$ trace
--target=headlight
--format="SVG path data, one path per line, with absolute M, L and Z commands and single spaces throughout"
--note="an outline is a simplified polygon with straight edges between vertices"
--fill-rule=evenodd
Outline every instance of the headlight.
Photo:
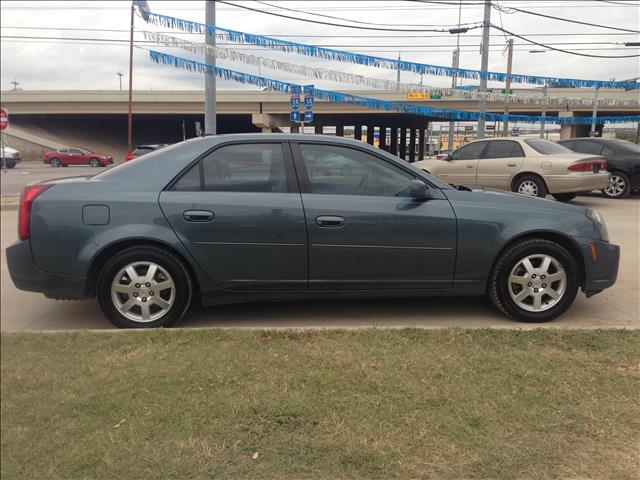
M 586 215 L 589 219 L 593 221 L 599 231 L 602 241 L 609 242 L 608 232 L 603 218 L 601 214 L 597 210 L 593 209 L 587 209 Z

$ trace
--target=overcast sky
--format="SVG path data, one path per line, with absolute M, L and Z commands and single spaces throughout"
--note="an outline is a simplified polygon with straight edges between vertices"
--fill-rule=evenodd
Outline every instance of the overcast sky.
M 13 89 L 11 82 L 14 78 L 24 90 L 49 89 L 119 89 L 118 71 L 123 72 L 123 88 L 127 89 L 129 8 L 131 1 L 38 2 L 2 0 L 1 5 L 1 90 Z M 456 37 L 447 33 L 413 33 L 368 31 L 308 23 L 245 10 L 217 3 L 217 24 L 222 27 L 253 33 L 276 36 L 294 41 L 394 58 L 401 52 L 402 59 L 440 65 L 450 65 Z M 458 24 L 459 6 L 434 2 L 388 1 L 291 1 L 267 0 L 269 4 L 349 19 L 405 28 L 409 24 L 421 28 L 436 28 Z M 621 46 L 623 42 L 640 41 L 639 35 L 548 19 L 517 12 L 499 14 L 493 9 L 491 21 L 513 32 L 559 48 L 600 55 L 639 54 L 640 49 Z M 513 73 L 609 80 L 613 78 L 620 80 L 640 76 L 639 58 L 613 59 L 589 58 L 553 52 L 529 53 L 540 48 L 515 39 Z M 497 1 L 504 8 L 511 6 L 554 16 L 636 30 L 640 29 L 640 1 L 554 0 Z M 151 63 L 147 51 L 136 49 L 134 57 L 134 88 L 159 90 L 174 89 L 203 89 L 202 75 Z M 294 54 L 283 54 L 246 45 L 233 47 L 258 55 L 393 80 L 396 74 L 392 71 L 310 58 Z M 151 11 L 204 23 L 204 0 L 194 1 L 148 1 Z M 480 29 L 460 35 L 461 52 L 460 67 L 480 69 Z M 506 71 L 505 36 L 492 29 L 489 70 Z M 274 13 L 335 23 L 339 21 L 282 10 L 252 1 L 228 0 L 233 3 Z M 483 8 L 477 0 L 463 0 L 461 23 L 482 22 Z M 205 41 L 201 35 L 186 35 L 148 24 L 136 17 L 136 40 L 143 41 L 142 30 L 161 31 L 199 42 Z M 300 83 L 311 82 L 282 72 L 261 69 L 262 76 Z M 243 64 L 220 61 L 220 66 L 255 74 L 257 69 Z M 448 86 L 452 80 L 441 77 L 424 77 L 425 85 Z M 313 80 L 314 84 L 322 88 L 343 90 L 357 87 Z M 155 49 L 199 60 L 197 55 L 166 48 Z M 219 89 L 249 88 L 231 82 L 219 81 Z M 401 81 L 419 83 L 419 76 L 403 72 Z M 55 40 L 10 37 L 51 37 Z M 106 44 L 95 39 L 111 40 Z M 72 41 L 69 37 L 85 39 Z M 476 83 L 467 79 L 464 84 Z

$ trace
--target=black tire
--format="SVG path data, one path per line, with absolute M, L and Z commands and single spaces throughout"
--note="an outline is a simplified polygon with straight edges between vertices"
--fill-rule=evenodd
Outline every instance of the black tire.
M 557 200 L 563 202 L 567 202 L 572 200 L 576 197 L 577 197 L 578 193 L 560 193 L 551 195 Z
M 55 157 L 50 159 L 50 166 L 53 167 L 60 167 L 61 165 L 61 163 L 59 159 Z
M 4 163 L 6 168 L 11 169 L 15 167 L 16 165 L 16 164 L 15 160 L 11 159 L 6 159 Z
M 631 190 L 631 183 L 629 178 L 626 174 L 622 172 L 615 171 L 611 172 L 610 185 L 606 188 L 601 191 L 606 197 L 611 198 L 624 198 L 628 196 Z M 616 180 L 623 183 L 625 187 L 621 190 L 613 188 L 612 182 L 616 182 Z
M 526 187 L 528 183 L 535 185 L 535 195 L 530 196 L 536 196 L 540 198 L 545 198 L 548 192 L 548 190 L 544 181 L 541 177 L 533 174 L 526 174 L 515 178 L 517 179 L 513 182 L 512 189 L 513 192 L 520 193 L 521 189 L 522 188 Z
M 91 158 L 90 161 L 89 165 L 92 167 L 99 167 L 101 166 L 100 161 L 96 158 Z
M 101 309 L 112 324 L 119 328 L 149 328 L 168 327 L 172 326 L 184 316 L 190 306 L 193 294 L 193 285 L 192 280 L 183 262 L 167 250 L 150 245 L 130 247 L 111 257 L 101 269 L 97 281 L 97 296 Z M 115 277 L 121 269 L 134 262 L 153 262 L 168 272 L 174 282 L 175 296 L 173 303 L 164 315 L 156 320 L 147 322 L 135 321 L 125 316 L 119 311 L 112 298 L 111 285 Z
M 496 262 L 489 280 L 488 293 L 495 306 L 506 315 L 515 319 L 526 322 L 545 322 L 553 319 L 564 313 L 572 304 L 576 297 L 579 285 L 579 269 L 573 256 L 562 246 L 550 241 L 541 239 L 528 239 L 516 243 L 508 247 L 500 256 Z M 557 260 L 564 270 L 566 275 L 566 282 L 564 292 L 556 304 L 545 310 L 537 312 L 532 312 L 524 309 L 517 305 L 509 293 L 509 277 L 512 271 L 521 260 L 531 255 L 542 255 L 548 255 Z

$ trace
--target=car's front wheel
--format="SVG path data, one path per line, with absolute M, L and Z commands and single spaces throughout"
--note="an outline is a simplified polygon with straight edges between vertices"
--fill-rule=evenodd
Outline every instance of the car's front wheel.
M 11 169 L 15 167 L 16 165 L 16 164 L 15 160 L 11 159 L 6 159 L 8 160 L 5 160 L 4 164 L 6 168 Z
M 612 172 L 609 179 L 609 184 L 601 191 L 604 195 L 610 198 L 623 198 L 627 196 L 630 192 L 630 188 L 631 186 L 629 178 L 627 175 L 621 172 Z
M 536 175 L 522 175 L 513 182 L 512 191 L 524 195 L 545 198 L 548 192 L 546 185 L 543 179 Z
M 572 304 L 576 296 L 579 284 L 579 272 L 575 259 L 565 248 L 558 244 L 544 239 L 528 239 L 516 243 L 505 250 L 498 259 L 492 272 L 488 291 L 493 304 L 505 314 L 516 319 L 529 322 L 542 322 L 551 320 L 565 312 Z
M 51 158 L 50 163 L 49 161 L 51 167 L 60 167 L 61 163 L 59 159 L 54 157 L 55 158 Z
M 190 304 L 193 293 L 192 280 L 183 262 L 166 250 L 153 246 L 138 246 L 125 249 L 109 259 L 100 272 L 97 284 L 97 294 L 100 305 L 107 318 L 118 328 L 148 328 L 172 326 L 184 316 Z
M 98 159 L 94 158 L 93 157 L 90 161 L 90 166 L 93 167 L 100 167 L 100 161 Z

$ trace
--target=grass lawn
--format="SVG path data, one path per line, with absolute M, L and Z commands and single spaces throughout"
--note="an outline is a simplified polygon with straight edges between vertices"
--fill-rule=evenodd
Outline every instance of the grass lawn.
M 271 478 L 453 479 L 470 478 L 588 478 L 637 479 L 639 474 L 640 418 L 640 331 L 466 330 L 251 331 L 214 329 L 96 333 L 3 334 L 1 341 L 1 479 Z

